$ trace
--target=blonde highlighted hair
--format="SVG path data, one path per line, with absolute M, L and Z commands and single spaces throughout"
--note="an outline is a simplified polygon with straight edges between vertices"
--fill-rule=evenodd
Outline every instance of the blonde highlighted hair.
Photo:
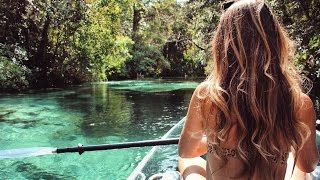
M 297 113 L 300 107 L 300 98 L 302 91 L 300 85 L 300 77 L 291 62 L 294 50 L 286 33 L 268 5 L 263 0 L 240 0 L 231 5 L 222 15 L 213 40 L 213 53 L 214 59 L 212 72 L 206 80 L 207 88 L 198 95 L 201 98 L 208 98 L 212 103 L 210 115 L 205 124 L 208 138 L 213 144 L 219 145 L 225 141 L 234 119 L 238 127 L 238 141 L 237 148 L 240 158 L 246 166 L 246 170 L 252 176 L 269 179 L 273 179 L 272 164 L 268 164 L 271 157 L 282 152 L 288 152 L 292 146 L 297 152 L 302 146 L 309 133 L 307 127 L 298 120 Z M 270 166 L 272 172 L 267 172 L 266 166 Z

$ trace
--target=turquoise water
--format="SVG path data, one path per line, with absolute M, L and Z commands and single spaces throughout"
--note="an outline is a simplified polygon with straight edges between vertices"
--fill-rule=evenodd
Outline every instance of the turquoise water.
M 75 146 L 79 143 L 86 145 L 112 143 L 160 138 L 175 124 L 185 116 L 192 92 L 198 83 L 190 81 L 168 81 L 157 80 L 153 81 L 123 81 L 91 84 L 63 90 L 38 91 L 30 93 L 11 95 L 0 95 L 0 149 L 8 149 L 47 146 L 45 147 L 62 147 Z M 95 152 L 86 152 L 81 155 L 75 153 L 46 155 L 26 158 L 0 159 L 0 179 L 125 179 L 151 148 L 146 147 L 117 150 L 111 150 Z
M 149 158 L 143 159 L 140 163 L 143 165 L 142 168 L 136 168 L 132 174 L 129 178 L 137 180 L 143 180 L 148 179 L 148 177 L 159 175 L 177 170 L 177 163 L 178 156 L 177 152 L 178 148 L 177 145 L 171 145 L 169 146 L 158 146 Z M 180 122 L 176 128 L 169 134 L 169 137 L 179 137 L 180 133 L 182 129 L 182 124 L 184 124 Z M 319 98 L 314 96 L 311 96 L 314 101 L 315 106 L 317 113 L 317 119 L 320 119 L 319 106 Z M 311 178 L 316 180 L 320 178 L 320 161 L 317 168 L 312 172 L 312 173 L 313 178 Z M 316 141 L 318 148 L 319 152 L 320 150 L 320 132 L 318 131 L 317 130 Z M 151 152 L 150 150 L 149 155 Z
M 191 95 L 198 82 L 184 81 L 155 80 L 153 81 L 122 81 L 90 84 L 62 90 L 60 89 L 41 91 L 12 95 L 0 94 L 0 149 L 8 149 L 45 146 L 50 147 L 61 147 L 76 146 L 80 143 L 86 145 L 124 142 L 160 138 L 174 125 L 185 116 Z M 6 159 L 0 159 L 0 179 L 126 179 L 136 166 L 151 148 L 133 148 L 129 149 L 86 152 L 80 156 L 76 153 L 46 155 L 37 157 Z M 169 169 L 174 170 L 176 163 L 176 145 L 168 148 L 159 148 L 158 155 L 153 157 L 153 162 L 157 162 L 155 166 L 150 166 L 147 171 L 151 174 L 164 171 Z M 319 99 L 315 98 L 315 105 L 319 108 Z
M 156 176 L 162 173 L 167 173 L 171 171 L 177 171 L 177 166 L 178 152 L 177 154 L 178 149 L 178 145 L 169 145 L 165 146 L 157 146 L 151 149 L 148 154 L 144 157 L 137 167 L 134 170 L 128 178 L 128 180 L 144 180 L 148 179 L 152 176 Z M 176 138 L 180 136 L 183 126 L 185 119 L 185 118 L 180 121 L 172 128 L 166 133 L 164 138 Z M 173 178 L 171 179 L 175 179 L 177 178 Z

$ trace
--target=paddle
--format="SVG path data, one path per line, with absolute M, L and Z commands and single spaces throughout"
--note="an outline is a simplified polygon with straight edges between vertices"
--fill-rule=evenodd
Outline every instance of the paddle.
M 45 155 L 49 154 L 62 153 L 66 153 L 77 152 L 81 155 L 83 152 L 88 151 L 95 151 L 104 150 L 119 149 L 137 147 L 156 146 L 163 145 L 167 145 L 178 144 L 179 140 L 179 138 L 171 138 L 171 139 L 149 140 L 132 142 L 128 142 L 111 144 L 92 145 L 88 146 L 84 146 L 80 145 L 76 147 L 59 148 L 49 147 L 38 147 L 28 148 L 18 149 L 0 150 L 0 158 L 8 158 L 27 157 Z

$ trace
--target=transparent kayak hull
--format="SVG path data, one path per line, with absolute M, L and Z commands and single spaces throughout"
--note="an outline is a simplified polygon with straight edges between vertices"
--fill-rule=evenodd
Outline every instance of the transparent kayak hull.
M 127 179 L 128 180 L 148 180 L 161 179 L 161 175 L 162 176 L 169 173 L 170 177 L 166 179 L 179 179 L 179 175 L 176 173 L 177 169 L 178 149 L 177 145 L 168 145 L 166 146 L 159 146 L 153 147 L 137 166 Z M 162 139 L 179 137 L 184 123 L 184 119 L 182 119 L 162 137 Z M 313 180 L 320 180 L 320 163 L 317 167 L 311 174 Z M 317 135 L 317 139 L 318 149 L 320 149 L 320 133 L 318 130 Z M 165 179 L 167 178 L 162 178 Z
M 128 180 L 143 180 L 148 179 L 153 176 L 157 174 L 164 173 L 167 171 L 176 171 L 177 165 L 178 152 L 177 151 L 177 145 L 168 145 L 166 146 L 157 146 L 153 147 L 137 166 L 127 179 Z M 174 138 L 179 137 L 184 123 L 184 118 L 181 120 L 164 135 L 161 139 Z

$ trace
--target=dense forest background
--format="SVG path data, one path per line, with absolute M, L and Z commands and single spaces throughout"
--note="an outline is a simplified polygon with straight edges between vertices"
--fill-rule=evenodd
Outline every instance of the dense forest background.
M 220 0 L 190 0 L 184 1 L 166 0 L 14 0 L 0 0 L 0 90 L 22 90 L 30 88 L 63 87 L 84 82 L 129 79 L 140 77 L 194 77 L 205 76 L 206 68 L 211 57 L 210 42 L 221 13 Z M 269 0 L 269 4 L 273 7 L 290 34 L 291 38 L 295 40 L 297 47 L 295 62 L 301 71 L 314 82 L 315 88 L 320 88 L 320 0 Z

